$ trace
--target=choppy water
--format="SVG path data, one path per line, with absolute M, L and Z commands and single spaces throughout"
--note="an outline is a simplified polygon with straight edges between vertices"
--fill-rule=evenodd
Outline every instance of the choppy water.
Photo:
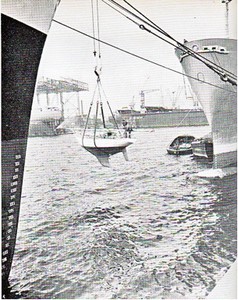
M 211 167 L 193 160 L 191 156 L 176 157 L 167 155 L 166 148 L 173 138 L 182 133 L 192 133 L 196 136 L 207 132 L 208 127 L 174 128 L 157 129 L 153 132 L 135 131 L 132 136 L 138 141 L 128 148 L 129 162 L 125 162 L 121 153 L 111 157 L 111 168 L 104 168 L 97 162 L 96 158 L 79 146 L 74 135 L 29 139 L 19 229 L 15 254 L 10 281 L 18 291 L 26 291 L 25 298 L 69 298 L 93 299 L 97 298 L 178 299 L 203 298 L 214 286 L 236 258 L 236 176 L 211 180 L 199 179 L 193 176 L 197 172 Z

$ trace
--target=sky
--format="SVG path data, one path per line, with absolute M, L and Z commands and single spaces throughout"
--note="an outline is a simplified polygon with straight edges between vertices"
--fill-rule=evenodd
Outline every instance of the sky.
M 177 107 L 184 108 L 189 108 L 193 106 L 193 101 L 185 98 L 183 76 L 177 74 L 121 52 L 105 45 L 101 44 L 101 63 L 102 69 L 101 82 L 107 98 L 113 110 L 128 106 L 134 102 L 136 110 L 140 105 L 140 90 L 146 90 L 145 97 L 146 105 L 160 105 L 171 108 L 173 100 Z M 189 41 L 197 39 L 216 37 L 226 37 L 226 6 L 218 0 L 129 0 L 129 2 L 177 40 L 181 42 L 185 39 Z M 53 78 L 71 78 L 88 83 L 89 92 L 80 92 L 80 98 L 83 102 L 85 112 L 91 102 L 96 83 L 94 71 L 96 63 L 93 53 L 93 40 L 54 22 L 53 22 L 45 45 L 38 76 Z M 104 41 L 173 69 L 182 72 L 182 68 L 175 54 L 174 47 L 168 44 L 145 31 L 141 30 L 138 26 L 115 11 L 99 0 L 99 22 L 100 38 Z M 55 19 L 65 24 L 93 36 L 93 29 L 91 1 L 79 0 L 61 0 L 56 12 Z M 236 38 L 236 0 L 229 3 L 229 38 Z M 69 101 L 74 102 L 74 95 L 66 95 L 73 98 Z M 118 2 L 123 4 L 122 0 Z

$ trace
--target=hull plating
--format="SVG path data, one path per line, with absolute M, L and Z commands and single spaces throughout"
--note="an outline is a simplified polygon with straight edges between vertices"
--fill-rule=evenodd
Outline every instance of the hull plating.
M 228 165 L 235 165 L 237 161 L 237 149 L 236 145 L 237 141 L 237 98 L 236 87 L 227 82 L 222 81 L 219 75 L 198 60 L 189 55 L 183 56 L 182 51 L 176 49 L 177 55 L 180 59 L 185 74 L 202 80 L 200 82 L 189 77 L 189 80 L 193 90 L 197 97 L 204 111 L 212 130 L 213 147 L 214 155 L 214 167 L 217 168 L 224 167 Z M 190 48 L 196 47 L 198 53 L 208 59 L 236 75 L 237 75 L 237 53 L 236 40 L 226 39 L 205 39 L 191 42 L 184 44 Z M 203 51 L 201 50 L 212 45 L 217 45 L 226 49 L 223 53 L 216 51 Z M 221 88 L 219 88 L 203 83 L 203 80 Z
M 8 298 L 9 288 L 8 278 L 11 270 L 11 266 L 15 247 L 20 207 L 23 178 L 29 125 L 32 103 L 39 64 L 46 37 L 54 12 L 56 3 L 54 0 L 46 1 L 36 4 L 29 0 L 25 0 L 18 3 L 15 1 L 2 0 L 2 16 L 1 20 L 2 28 L 2 292 L 4 298 Z

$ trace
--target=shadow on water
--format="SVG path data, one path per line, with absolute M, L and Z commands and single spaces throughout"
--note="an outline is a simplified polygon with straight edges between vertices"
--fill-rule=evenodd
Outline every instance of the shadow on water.
M 15 290 L 15 286 L 10 286 L 9 282 L 8 281 L 6 282 L 2 282 L 2 299 L 19 299 L 26 298 L 28 293 L 28 291 L 22 291 L 20 292 Z

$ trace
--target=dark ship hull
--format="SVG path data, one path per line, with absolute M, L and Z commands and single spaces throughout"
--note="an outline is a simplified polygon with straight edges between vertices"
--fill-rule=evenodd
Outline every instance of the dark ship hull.
M 156 112 L 142 113 L 138 112 L 134 112 L 119 110 L 120 117 L 119 122 L 123 119 L 127 120 L 128 122 L 132 122 L 134 127 L 139 128 L 155 128 L 187 126 L 204 126 L 208 125 L 207 118 L 202 110 L 179 109 L 167 110 L 165 111 Z
M 2 289 L 3 297 L 7 298 L 7 293 L 9 286 L 8 282 L 15 246 L 19 216 L 20 205 L 26 150 L 31 110 L 38 69 L 47 34 L 54 12 L 56 5 L 56 1 L 52 1 L 44 2 L 44 6 L 39 2 L 35 3 L 25 0 L 17 4 L 12 1 L 3 1 L 2 4 L 2 108 Z
M 215 168 L 222 168 L 228 166 L 237 165 L 237 96 L 236 85 L 226 79 L 226 74 L 223 76 L 216 73 L 210 68 L 209 68 L 203 63 L 189 54 L 187 54 L 180 50 L 176 50 L 177 55 L 179 58 L 185 73 L 200 80 L 200 82 L 190 77 L 189 79 L 191 86 L 199 101 L 211 126 L 213 145 L 213 159 Z M 190 42 L 186 42 L 185 45 L 191 49 L 195 49 L 198 54 L 205 58 L 210 60 L 226 70 L 237 76 L 237 40 L 216 38 L 212 39 L 208 39 L 198 40 Z M 208 82 L 213 85 L 204 84 L 203 81 Z

